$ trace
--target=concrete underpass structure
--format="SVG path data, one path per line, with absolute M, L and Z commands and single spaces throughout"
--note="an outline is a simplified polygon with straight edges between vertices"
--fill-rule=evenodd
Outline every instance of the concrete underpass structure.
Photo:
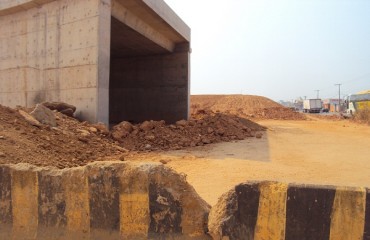
M 93 122 L 117 123 L 123 120 L 138 122 L 151 119 L 171 122 L 188 118 L 190 74 L 190 28 L 161 0 L 1 0 L 0 8 L 0 104 L 12 107 L 19 105 L 30 107 L 42 101 L 62 101 L 75 105 L 77 108 L 76 117 Z

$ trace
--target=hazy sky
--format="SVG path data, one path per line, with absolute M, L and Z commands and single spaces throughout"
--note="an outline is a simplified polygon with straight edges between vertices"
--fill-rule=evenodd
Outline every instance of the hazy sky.
M 342 83 L 342 92 L 348 94 L 370 89 L 370 0 L 214 0 L 165 0 L 175 11 L 192 29 L 191 79 L 191 94 L 220 93 L 230 94 L 237 93 L 260 95 L 266 96 L 275 100 L 289 100 L 305 96 L 309 98 L 316 97 L 316 90 L 320 90 L 320 98 L 338 97 L 338 87 L 334 87 L 334 83 Z

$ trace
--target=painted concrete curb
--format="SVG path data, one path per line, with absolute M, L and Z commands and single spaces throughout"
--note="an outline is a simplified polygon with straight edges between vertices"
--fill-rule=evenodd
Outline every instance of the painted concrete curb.
M 0 239 L 209 239 L 207 233 L 207 220 L 210 207 L 206 202 L 199 197 L 193 188 L 186 181 L 184 177 L 160 164 L 121 162 L 96 162 L 83 167 L 59 170 L 54 168 L 39 168 L 28 164 L 6 165 L 0 165 Z
M 309 185 L 287 184 L 275 182 L 246 182 L 238 185 L 233 189 L 223 195 L 211 210 L 209 217 L 209 231 L 214 239 L 249 239 L 262 240 L 269 239 L 294 240 L 315 239 L 326 240 L 370 239 L 370 189 L 362 188 L 342 187 Z

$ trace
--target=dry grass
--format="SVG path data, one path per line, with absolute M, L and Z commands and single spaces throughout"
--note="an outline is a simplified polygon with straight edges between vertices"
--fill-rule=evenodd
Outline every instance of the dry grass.
M 361 110 L 356 111 L 356 113 L 354 115 L 354 120 L 358 122 L 367 123 L 369 126 L 370 124 L 370 108 L 366 108 Z

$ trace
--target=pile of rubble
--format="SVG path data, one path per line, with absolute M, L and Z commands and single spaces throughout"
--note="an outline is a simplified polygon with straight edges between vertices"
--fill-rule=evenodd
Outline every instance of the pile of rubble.
M 62 103 L 42 103 L 32 109 L 20 108 L 16 109 L 0 106 L 0 163 L 29 163 L 39 166 L 54 166 L 60 168 L 80 166 L 85 165 L 90 162 L 111 159 L 118 159 L 122 160 L 132 151 L 146 151 L 173 150 L 197 146 L 224 141 L 240 140 L 249 137 L 262 137 L 263 127 L 251 121 L 236 116 L 206 111 L 200 111 L 193 115 L 191 120 L 187 121 L 183 120 L 179 121 L 174 124 L 167 125 L 164 121 L 148 121 L 134 125 L 128 122 L 123 122 L 117 125 L 110 131 L 102 124 L 90 124 L 71 117 L 76 109 L 70 105 Z
M 39 104 L 32 112 L 30 109 L 13 109 L 6 107 L 0 106 L 0 163 L 17 163 L 24 162 L 33 164 L 39 166 L 54 166 L 59 168 L 79 166 L 84 165 L 91 161 L 102 160 L 107 156 L 122 155 L 126 152 L 109 138 L 109 131 L 101 124 L 92 125 L 85 122 L 81 122 L 57 111 L 50 110 L 43 105 Z
M 241 140 L 250 137 L 254 137 L 261 138 L 263 129 L 265 128 L 251 121 L 232 115 L 228 115 L 220 113 L 216 113 L 209 111 L 199 111 L 191 116 L 193 117 L 188 121 L 182 120 L 170 125 L 166 125 L 164 121 L 146 121 L 140 124 L 134 125 L 128 122 L 122 122 L 112 128 L 111 137 L 119 142 L 126 149 L 139 151 L 154 150 L 174 150 L 189 147 L 201 146 L 207 144 L 221 142 L 228 142 L 234 140 Z

